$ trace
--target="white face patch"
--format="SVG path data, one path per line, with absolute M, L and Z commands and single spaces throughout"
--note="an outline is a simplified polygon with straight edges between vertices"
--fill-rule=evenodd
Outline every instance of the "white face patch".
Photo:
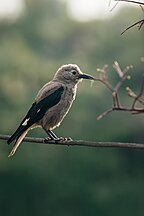
M 22 124 L 22 126 L 26 126 L 28 121 L 29 121 L 30 118 L 26 119 Z

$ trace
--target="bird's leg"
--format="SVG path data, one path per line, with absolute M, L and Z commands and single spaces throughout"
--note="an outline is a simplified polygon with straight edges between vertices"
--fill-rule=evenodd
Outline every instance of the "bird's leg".
M 56 140 L 59 138 L 55 135 L 55 133 L 50 130 L 48 130 L 48 136 L 51 138 L 49 139 Z
M 58 138 L 51 130 L 47 130 L 49 131 L 46 131 L 48 135 L 48 136 L 49 137 L 45 138 L 45 142 L 52 140 L 57 140 Z
M 69 139 L 69 141 L 73 139 L 69 138 L 58 137 L 54 134 L 55 133 L 50 130 L 47 131 L 48 137 L 49 138 L 45 138 L 45 142 L 53 140 L 56 142 L 63 141 L 68 141 Z

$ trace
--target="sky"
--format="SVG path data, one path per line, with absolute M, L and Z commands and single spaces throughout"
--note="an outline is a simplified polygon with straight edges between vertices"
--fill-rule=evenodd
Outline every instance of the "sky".
M 88 21 L 94 19 L 104 19 L 108 17 L 112 18 L 111 17 L 116 13 L 124 6 L 129 5 L 130 7 L 130 3 L 123 2 L 119 2 L 117 6 L 111 11 L 112 7 L 113 8 L 116 3 L 114 0 L 67 0 L 62 0 L 60 1 L 65 1 L 67 6 L 67 10 L 70 17 L 79 21 Z M 4 18 L 13 17 L 14 19 L 17 18 L 24 8 L 24 1 L 22 0 L 0 0 L 0 18 Z M 136 7 L 137 7 L 137 5 L 133 5 Z M 111 2 L 110 4 L 109 6 L 109 2 Z M 144 2 L 144 0 L 141 1 Z

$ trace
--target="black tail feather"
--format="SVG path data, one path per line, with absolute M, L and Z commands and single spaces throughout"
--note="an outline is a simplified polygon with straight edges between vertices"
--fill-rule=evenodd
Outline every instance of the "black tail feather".
M 7 144 L 9 144 L 15 140 L 16 139 L 18 139 L 27 128 L 20 125 L 13 135 L 7 140 Z

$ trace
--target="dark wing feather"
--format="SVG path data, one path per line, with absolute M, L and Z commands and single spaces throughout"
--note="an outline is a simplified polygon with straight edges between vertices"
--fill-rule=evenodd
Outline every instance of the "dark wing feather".
M 61 87 L 54 91 L 54 92 L 37 103 L 33 103 L 27 114 L 24 118 L 15 132 L 8 140 L 7 143 L 10 144 L 13 140 L 17 138 L 25 131 L 30 127 L 41 119 L 42 119 L 45 114 L 47 111 L 47 110 L 56 105 L 60 101 L 62 93 L 63 93 L 64 89 L 64 88 L 62 85 Z M 25 125 L 24 122 L 28 119 L 27 123 Z

